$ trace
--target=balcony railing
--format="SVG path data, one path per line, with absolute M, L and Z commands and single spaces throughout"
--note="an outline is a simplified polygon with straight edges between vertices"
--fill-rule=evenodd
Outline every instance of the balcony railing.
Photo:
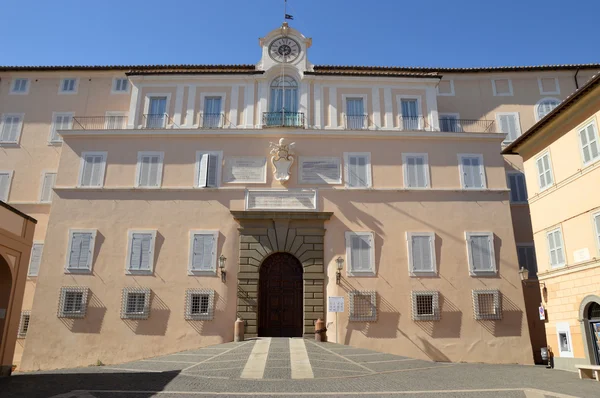
M 73 129 L 90 130 L 112 130 L 127 129 L 127 116 L 100 116 L 82 117 L 78 116 L 73 118 Z
M 402 130 L 428 130 L 429 128 L 427 120 L 424 116 L 399 116 L 399 125 Z
M 346 115 L 346 129 L 351 130 L 360 130 L 367 129 L 368 127 L 368 115 Z
M 291 127 L 304 128 L 305 122 L 304 113 L 296 112 L 281 111 L 283 112 L 263 112 L 263 118 L 262 123 L 263 127 Z
M 143 121 L 142 128 L 147 129 L 164 129 L 168 127 L 179 127 L 174 124 L 172 120 L 168 115 L 169 114 L 163 113 L 165 114 L 143 114 Z
M 443 116 L 439 118 L 440 131 L 445 132 L 468 133 L 490 133 L 495 132 L 495 122 L 490 120 L 464 119 L 444 118 Z
M 209 129 L 213 129 L 222 128 L 225 124 L 225 118 L 223 113 L 204 113 L 200 115 L 202 128 Z

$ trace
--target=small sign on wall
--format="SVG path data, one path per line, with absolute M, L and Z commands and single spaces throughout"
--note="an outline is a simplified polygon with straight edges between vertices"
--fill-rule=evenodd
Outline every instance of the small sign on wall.
M 583 249 L 575 250 L 573 254 L 575 263 L 582 262 L 586 261 L 590 259 L 590 253 L 588 249 L 589 248 L 581 248 Z
M 6 315 L 6 309 L 0 309 L 0 319 L 4 319 Z
M 545 320 L 546 318 L 545 314 L 545 310 L 542 304 L 541 306 L 540 304 L 539 309 L 539 316 L 540 320 Z
M 328 305 L 328 311 L 337 313 L 338 312 L 344 312 L 344 297 L 342 296 L 329 296 Z

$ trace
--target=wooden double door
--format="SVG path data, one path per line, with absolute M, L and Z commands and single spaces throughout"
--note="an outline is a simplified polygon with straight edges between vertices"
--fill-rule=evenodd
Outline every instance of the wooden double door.
M 288 253 L 274 253 L 264 260 L 259 273 L 259 284 L 258 333 L 259 337 L 303 337 L 303 290 L 302 265 L 296 257 Z

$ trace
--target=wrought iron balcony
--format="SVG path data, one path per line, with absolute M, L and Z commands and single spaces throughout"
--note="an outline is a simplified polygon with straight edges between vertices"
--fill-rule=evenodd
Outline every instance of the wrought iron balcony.
M 360 130 L 367 129 L 368 127 L 368 115 L 346 115 L 346 129 L 351 130 Z
M 427 120 L 424 116 L 399 116 L 399 125 L 402 130 L 418 130 L 422 131 L 430 129 L 429 128 Z
M 179 127 L 174 124 L 172 119 L 170 118 L 168 114 L 165 113 L 161 114 L 143 114 L 143 121 L 142 128 L 147 129 L 164 129 L 174 127 Z
M 202 113 L 200 116 L 201 120 L 201 124 L 202 128 L 209 129 L 213 129 L 222 128 L 225 124 L 225 117 L 223 113 Z
M 95 116 L 85 117 L 77 116 L 73 118 L 73 129 L 78 130 L 78 129 L 85 130 L 118 130 L 127 128 L 127 116 Z
M 304 113 L 296 112 L 280 111 L 282 112 L 263 112 L 263 118 L 262 123 L 263 127 L 289 127 L 304 128 L 305 124 Z
M 470 133 L 490 133 L 495 132 L 495 122 L 490 120 L 466 119 L 443 118 L 443 116 L 439 118 L 440 131 L 445 132 Z

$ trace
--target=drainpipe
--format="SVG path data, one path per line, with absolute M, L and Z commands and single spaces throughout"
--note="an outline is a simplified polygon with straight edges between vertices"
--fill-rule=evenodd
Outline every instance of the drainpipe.
M 578 81 L 577 77 L 580 70 L 580 68 L 578 68 L 577 67 L 576 72 L 574 76 L 574 80 L 576 88 L 577 89 L 579 89 Z

